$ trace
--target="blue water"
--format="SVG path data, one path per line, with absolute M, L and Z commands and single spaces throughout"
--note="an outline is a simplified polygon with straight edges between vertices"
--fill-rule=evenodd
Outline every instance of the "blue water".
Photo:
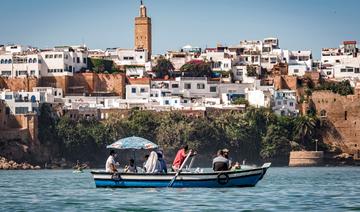
M 167 210 L 178 211 L 235 211 L 246 210 L 269 211 L 341 211 L 360 210 L 360 167 L 325 168 L 270 168 L 263 180 L 258 183 L 256 187 L 248 188 L 224 188 L 218 189 L 202 188 L 190 189 L 192 188 L 176 189 L 167 188 L 157 189 L 106 189 L 96 188 L 89 172 L 81 174 L 73 174 L 71 170 L 10 171 L 0 171 L 0 211 L 83 211 L 88 210 L 95 211 L 163 211 Z

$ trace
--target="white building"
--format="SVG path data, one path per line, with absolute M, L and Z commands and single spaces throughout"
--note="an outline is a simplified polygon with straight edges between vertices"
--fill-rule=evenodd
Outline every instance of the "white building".
M 25 114 L 34 112 L 37 113 L 39 112 L 39 105 L 42 103 L 54 103 L 55 98 L 62 98 L 62 93 L 61 89 L 45 88 L 37 87 L 39 88 L 34 88 L 34 92 L 17 92 L 6 90 L 0 92 L 0 99 L 5 101 L 10 110 L 12 114 Z M 57 96 L 52 95 L 57 93 Z
M 249 103 L 249 105 L 259 108 L 262 107 L 268 108 L 271 106 L 272 96 L 272 91 L 270 90 L 251 90 L 247 91 L 247 99 Z
M 296 92 L 292 90 L 288 90 L 284 89 L 285 90 L 279 90 L 275 91 L 274 98 L 274 104 L 275 104 L 272 108 L 272 109 L 276 114 L 284 116 L 293 116 L 298 114 L 300 112 L 296 108 L 297 105 Z
M 56 47 L 52 49 L 41 50 L 33 49 L 26 49 L 26 51 L 23 51 L 24 48 L 17 47 L 17 50 L 12 52 L 8 51 L 0 55 L 0 72 L 1 76 L 12 77 L 22 77 L 33 76 L 37 77 L 46 76 L 54 76 L 71 75 L 75 72 L 87 69 L 87 51 L 86 47 L 78 47 Z
M 325 76 L 331 78 L 335 78 L 339 79 L 346 78 L 359 78 L 356 67 L 357 69 L 360 63 L 360 59 L 359 50 L 357 47 L 357 41 L 344 41 L 342 45 L 338 48 L 323 48 L 321 54 L 321 72 L 322 76 Z

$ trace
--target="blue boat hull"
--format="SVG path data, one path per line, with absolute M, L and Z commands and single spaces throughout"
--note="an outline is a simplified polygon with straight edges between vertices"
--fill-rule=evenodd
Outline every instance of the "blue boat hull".
M 262 179 L 266 172 L 268 167 L 257 168 L 248 170 L 220 172 L 206 173 L 181 173 L 172 186 L 177 188 L 190 187 L 212 187 L 216 188 L 223 187 L 250 187 L 254 186 Z M 174 174 L 146 174 L 124 173 L 118 173 L 114 174 L 103 172 L 97 172 L 93 171 L 92 174 L 93 174 L 96 187 L 126 188 L 145 188 L 164 187 L 168 187 L 171 180 L 174 176 Z
M 172 187 L 176 187 L 180 188 L 187 187 L 251 187 L 256 185 L 259 180 L 260 176 L 250 176 L 242 178 L 236 179 L 232 179 L 225 185 L 220 184 L 215 180 L 193 181 L 178 181 L 180 180 L 175 181 Z M 128 180 L 126 181 L 104 180 L 95 180 L 96 187 L 115 187 L 119 188 L 134 187 L 143 188 L 150 187 L 148 188 L 159 187 L 168 187 L 170 181 L 132 181 Z

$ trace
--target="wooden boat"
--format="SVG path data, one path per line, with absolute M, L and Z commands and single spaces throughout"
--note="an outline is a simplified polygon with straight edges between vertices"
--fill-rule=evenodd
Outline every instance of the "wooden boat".
M 182 172 L 178 176 L 172 185 L 172 187 L 182 188 L 183 187 L 251 187 L 256 185 L 264 176 L 271 163 L 266 163 L 261 167 L 247 169 L 243 169 L 235 171 L 228 171 L 204 173 Z M 168 187 L 169 184 L 174 177 L 175 173 L 161 174 L 135 173 L 114 173 L 114 174 L 102 171 L 92 171 L 91 173 L 95 181 L 96 187 L 126 188 L 131 188 L 138 187 L 142 188 L 147 187 Z

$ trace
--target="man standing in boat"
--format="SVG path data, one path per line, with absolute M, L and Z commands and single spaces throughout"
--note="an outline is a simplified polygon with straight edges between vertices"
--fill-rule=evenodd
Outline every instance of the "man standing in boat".
M 117 170 L 115 160 L 116 154 L 114 150 L 112 150 L 111 149 L 110 154 L 106 162 L 106 172 L 114 173 L 118 171 Z
M 172 167 L 173 171 L 177 172 L 181 166 L 185 159 L 187 155 L 188 154 L 192 154 L 189 156 L 193 156 L 196 155 L 196 152 L 192 153 L 192 150 L 188 151 L 188 145 L 184 145 L 177 153 L 173 162 Z

